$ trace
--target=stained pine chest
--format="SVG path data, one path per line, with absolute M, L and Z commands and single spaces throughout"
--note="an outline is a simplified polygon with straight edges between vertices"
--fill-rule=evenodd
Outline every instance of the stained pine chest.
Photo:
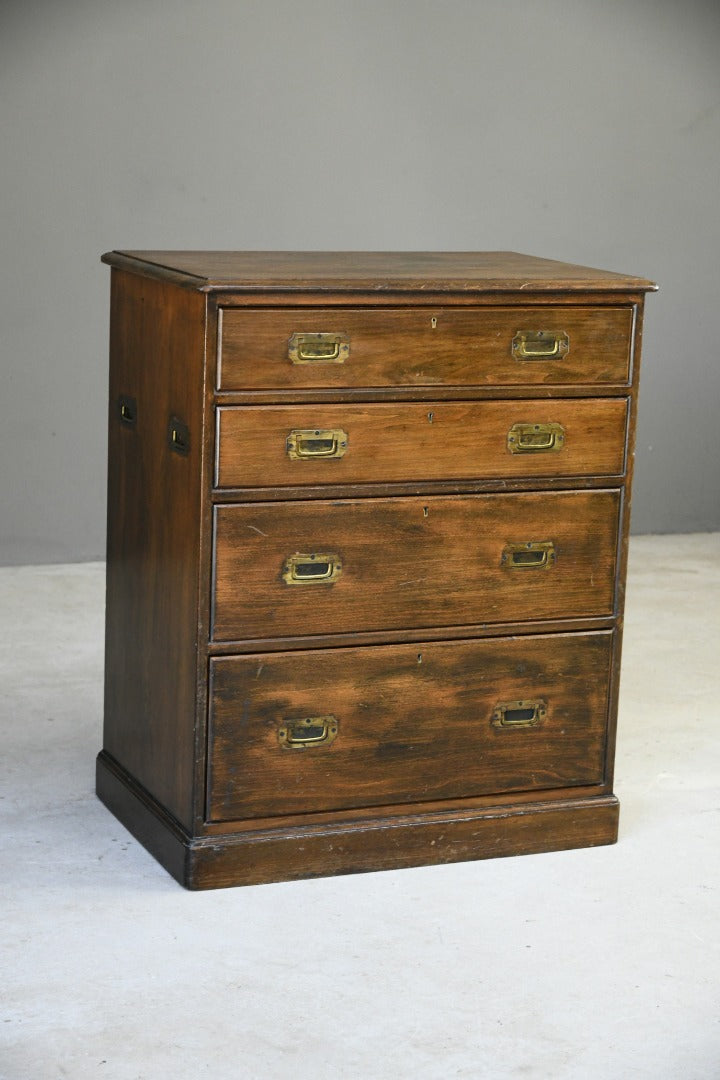
M 105 722 L 96 782 L 99 797 L 177 879 L 190 888 L 208 888 L 612 843 L 617 837 L 618 807 L 612 783 L 635 418 L 644 296 L 651 281 L 512 253 L 404 253 L 152 252 L 110 252 L 111 291 Z

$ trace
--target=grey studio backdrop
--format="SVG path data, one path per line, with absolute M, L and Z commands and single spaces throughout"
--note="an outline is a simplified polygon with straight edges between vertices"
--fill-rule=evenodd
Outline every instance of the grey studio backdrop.
M 692 0 L 260 0 L 6 0 L 0 5 L 1 269 L 0 563 L 58 562 L 104 557 L 107 360 L 109 271 L 97 261 L 107 248 L 508 249 L 651 277 L 662 287 L 648 302 L 633 519 L 635 533 L 720 529 L 719 345 L 720 3 Z

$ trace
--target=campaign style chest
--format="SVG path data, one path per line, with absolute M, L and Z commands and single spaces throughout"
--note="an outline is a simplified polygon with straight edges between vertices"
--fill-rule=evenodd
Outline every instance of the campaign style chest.
M 111 292 L 105 725 L 96 781 L 99 797 L 180 882 L 193 889 L 482 858 L 610 843 L 617 837 L 618 807 L 612 784 L 631 482 L 643 305 L 650 281 L 512 253 L 134 252 L 110 252 Z

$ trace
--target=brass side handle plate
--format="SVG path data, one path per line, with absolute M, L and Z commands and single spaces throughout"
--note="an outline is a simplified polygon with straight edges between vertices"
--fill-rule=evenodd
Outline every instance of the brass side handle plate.
M 137 403 L 134 397 L 127 395 L 120 395 L 117 402 L 118 416 L 121 423 L 127 427 L 135 427 L 137 423 Z
M 175 416 L 171 416 L 168 423 L 167 434 L 168 443 L 172 451 L 186 457 L 190 451 L 190 433 L 187 424 L 181 419 Z
M 507 438 L 507 447 L 511 454 L 531 454 L 561 451 L 565 441 L 565 429 L 560 423 L 515 423 L 509 430 Z
M 539 700 L 534 701 L 518 700 L 498 704 L 495 708 L 492 715 L 492 724 L 494 728 L 513 729 L 535 727 L 545 720 L 547 713 L 547 705 L 545 701 Z
M 278 739 L 280 746 L 284 749 L 302 750 L 313 749 L 320 749 L 328 747 L 334 742 L 338 732 L 338 720 L 332 715 L 312 716 L 286 720 L 278 731 Z
M 519 570 L 540 569 L 546 569 L 554 565 L 557 557 L 553 541 L 543 541 L 539 542 L 508 543 L 503 550 L 501 558 L 501 565 L 507 569 Z
M 292 429 L 287 437 L 286 444 L 287 456 L 293 460 L 324 460 L 339 459 L 344 456 L 348 448 L 348 435 L 343 429 Z
M 536 330 L 518 330 L 512 341 L 511 351 L 514 358 L 521 361 L 536 361 L 561 359 L 568 353 L 570 345 L 568 334 L 562 331 Z
M 287 585 L 313 585 L 334 583 L 342 573 L 342 561 L 336 553 L 296 553 L 285 560 L 282 573 L 282 577 Z
M 288 343 L 288 356 L 291 363 L 296 364 L 343 364 L 349 356 L 350 345 L 349 336 L 343 333 L 312 332 L 314 333 L 292 333 Z

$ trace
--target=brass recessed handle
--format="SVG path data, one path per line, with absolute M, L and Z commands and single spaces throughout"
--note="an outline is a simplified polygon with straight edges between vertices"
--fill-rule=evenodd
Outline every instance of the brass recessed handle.
M 167 435 L 170 448 L 175 452 L 184 456 L 188 455 L 190 451 L 190 433 L 187 424 L 182 420 L 175 416 L 171 416 L 168 423 Z
M 289 458 L 295 460 L 339 459 L 343 457 L 348 447 L 348 434 L 341 429 L 326 430 L 316 429 L 293 429 L 289 434 L 286 441 L 286 451 Z
M 309 554 L 295 554 L 287 558 L 283 567 L 282 577 L 286 584 L 293 585 L 312 585 L 334 583 L 342 573 L 342 565 L 340 557 L 334 553 L 311 553 Z
M 348 334 L 340 333 L 314 332 L 316 333 L 292 333 L 288 343 L 288 354 L 290 362 L 294 364 L 342 364 L 348 358 L 350 346 Z
M 544 720 L 547 714 L 547 704 L 542 700 L 532 701 L 519 700 L 498 704 L 492 713 L 492 725 L 497 728 L 522 728 L 535 727 Z
M 569 350 L 569 337 L 566 333 L 546 330 L 518 330 L 512 341 L 512 356 L 518 360 L 545 360 L 560 359 L 566 355 Z
M 134 427 L 137 423 L 137 403 L 135 398 L 128 395 L 120 395 L 117 404 L 119 418 L 122 424 L 128 427 Z
M 506 545 L 502 552 L 501 565 L 509 569 L 537 569 L 548 568 L 556 562 L 556 553 L 552 541 L 513 543 Z
M 307 749 L 329 747 L 334 741 L 338 732 L 338 721 L 333 715 L 313 716 L 286 720 L 278 731 L 278 740 L 282 749 Z
M 515 423 L 509 430 L 507 438 L 508 451 L 513 454 L 519 454 L 553 452 L 561 450 L 565 440 L 565 429 L 560 423 L 542 423 L 538 424 L 526 423 Z

